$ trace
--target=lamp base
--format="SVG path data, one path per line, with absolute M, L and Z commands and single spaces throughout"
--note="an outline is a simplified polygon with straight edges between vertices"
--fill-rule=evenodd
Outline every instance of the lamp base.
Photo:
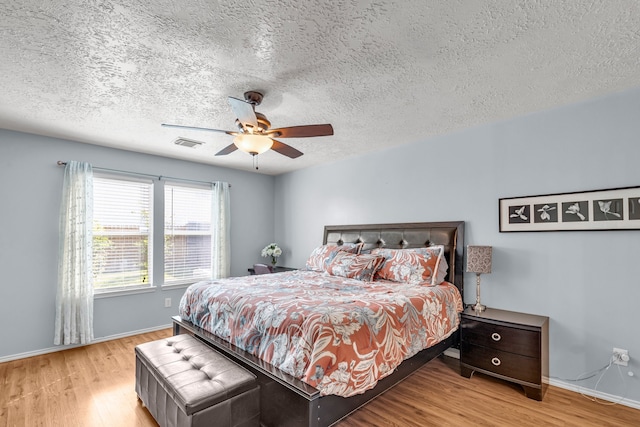
M 486 308 L 486 306 L 481 304 L 480 299 L 480 273 L 476 273 L 476 304 L 472 306 L 472 307 L 476 313 L 478 313 L 483 312 Z
M 487 306 L 480 304 L 479 302 L 474 305 L 470 306 L 475 312 L 481 312 L 485 311 L 486 307 Z

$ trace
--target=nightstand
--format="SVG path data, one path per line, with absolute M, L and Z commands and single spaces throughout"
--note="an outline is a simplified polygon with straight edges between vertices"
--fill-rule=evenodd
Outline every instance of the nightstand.
M 269 266 L 269 270 L 270 269 L 272 273 L 275 273 L 298 270 L 295 268 L 285 267 L 281 266 L 277 266 L 273 267 Z M 254 275 L 256 273 L 255 272 L 254 268 L 248 268 L 248 273 L 249 271 L 250 275 Z
M 548 317 L 487 308 L 484 312 L 476 313 L 472 308 L 468 308 L 461 314 L 461 340 L 460 351 L 461 375 L 470 378 L 475 371 L 520 384 L 523 388 L 527 397 L 541 401 L 548 386 L 548 339 L 549 321 Z

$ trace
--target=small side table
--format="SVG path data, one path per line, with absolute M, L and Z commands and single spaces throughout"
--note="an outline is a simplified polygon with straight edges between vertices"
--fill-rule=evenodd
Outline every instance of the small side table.
M 460 351 L 461 375 L 470 378 L 475 370 L 479 372 L 519 384 L 523 387 L 527 397 L 541 401 L 548 387 L 549 365 L 548 359 L 549 321 L 548 317 L 488 308 L 479 313 L 468 307 L 461 315 L 461 346 Z
M 273 267 L 269 266 L 269 270 L 270 269 L 272 273 L 276 273 L 297 270 L 297 268 L 293 268 L 281 266 L 277 266 Z M 253 267 L 249 268 L 248 269 L 248 273 L 249 271 L 250 275 L 255 275 L 255 271 Z

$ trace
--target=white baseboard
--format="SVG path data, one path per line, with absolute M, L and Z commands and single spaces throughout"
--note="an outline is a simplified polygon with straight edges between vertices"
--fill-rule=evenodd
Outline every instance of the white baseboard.
M 126 337 L 171 328 L 171 323 L 166 325 L 158 326 L 150 328 L 118 334 L 108 336 L 95 339 L 95 340 L 88 344 L 68 345 L 58 346 L 12 355 L 0 357 L 0 363 L 46 354 L 65 350 L 84 346 Z
M 607 393 L 600 392 L 596 390 L 581 387 L 575 384 L 569 383 L 551 378 L 549 380 L 549 385 L 551 385 L 588 396 L 594 398 L 611 402 L 637 409 L 640 409 L 640 402 L 624 398 L 621 396 L 612 395 Z
M 609 402 L 614 402 L 621 405 L 637 409 L 640 409 L 640 402 L 618 396 L 600 392 L 596 390 L 589 389 L 581 387 L 575 384 L 569 383 L 551 378 L 549 380 L 549 385 L 561 388 L 595 398 Z M 445 356 L 451 357 L 456 359 L 460 359 L 460 350 L 455 348 L 451 347 L 444 351 Z

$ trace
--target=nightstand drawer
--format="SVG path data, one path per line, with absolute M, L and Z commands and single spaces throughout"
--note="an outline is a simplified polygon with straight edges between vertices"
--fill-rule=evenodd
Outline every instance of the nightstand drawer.
M 541 380 L 541 366 L 539 358 L 528 357 L 512 353 L 474 345 L 467 342 L 461 342 L 461 363 L 465 364 L 515 380 L 535 384 L 539 384 Z
M 476 312 L 468 307 L 461 315 L 461 328 L 460 361 L 461 375 L 470 378 L 475 370 L 521 384 L 527 396 L 541 401 L 549 385 L 543 380 L 549 376 L 548 363 L 549 317 L 489 308 L 481 312 Z
M 539 358 L 540 352 L 540 334 L 536 331 L 531 331 L 493 324 L 485 322 L 470 320 L 463 322 L 462 326 L 461 339 L 469 344 L 508 352 L 535 358 Z

